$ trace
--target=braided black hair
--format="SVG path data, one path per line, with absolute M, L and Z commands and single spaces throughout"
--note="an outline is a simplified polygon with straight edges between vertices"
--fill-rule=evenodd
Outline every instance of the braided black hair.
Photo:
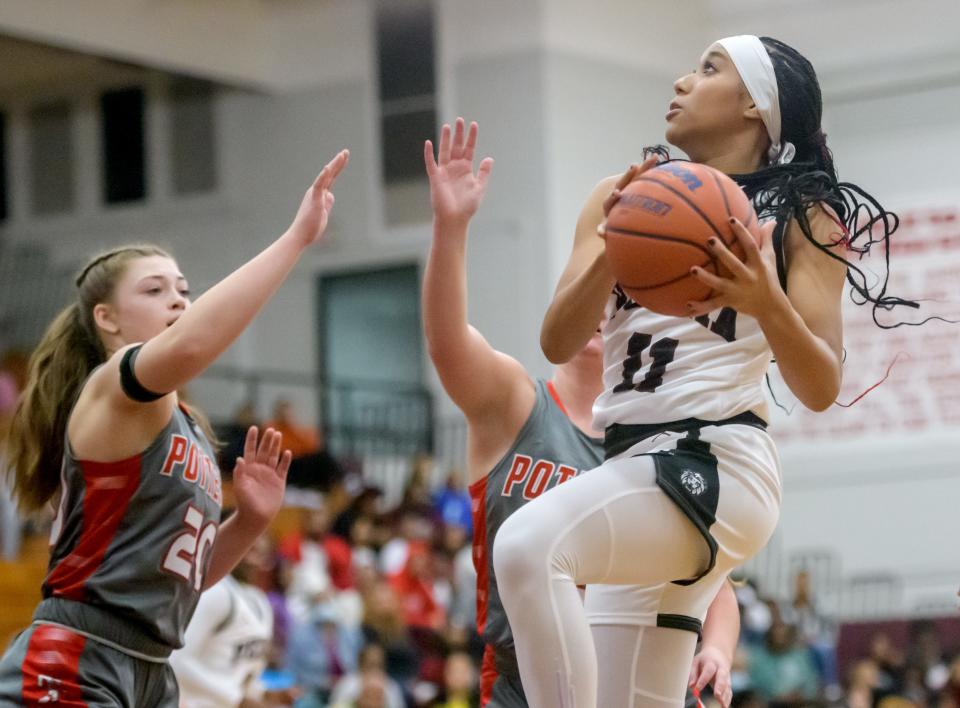
M 853 302 L 862 305 L 870 303 L 874 322 L 881 328 L 890 329 L 906 324 L 918 325 L 939 317 L 929 317 L 919 322 L 899 322 L 891 324 L 880 320 L 878 313 L 900 307 L 919 308 L 919 302 L 888 294 L 890 247 L 890 238 L 899 226 L 899 217 L 886 209 L 872 196 L 856 184 L 839 181 L 827 140 L 821 128 L 822 96 L 816 73 L 811 63 L 795 49 L 780 41 L 769 37 L 759 37 L 771 58 L 778 85 L 781 120 L 781 142 L 791 142 L 797 150 L 793 161 L 785 164 L 770 164 L 750 174 L 730 175 L 743 189 L 752 202 L 759 218 L 776 218 L 778 237 L 782 236 L 791 219 L 795 219 L 805 237 L 826 255 L 845 264 Z M 837 214 L 839 234 L 834 243 L 822 244 L 813 236 L 807 215 L 809 210 L 820 205 L 827 205 Z M 871 277 L 843 252 L 855 253 L 860 261 L 876 243 L 881 245 L 885 268 L 882 275 Z M 644 149 L 644 158 L 651 154 L 664 155 L 664 146 Z M 782 250 L 777 259 L 782 263 Z

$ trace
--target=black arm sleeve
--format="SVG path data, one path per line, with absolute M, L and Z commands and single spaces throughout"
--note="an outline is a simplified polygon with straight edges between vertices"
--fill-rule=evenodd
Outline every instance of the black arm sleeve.
M 136 358 L 142 345 L 138 345 L 126 351 L 120 363 L 120 380 L 123 391 L 132 400 L 145 403 L 160 399 L 167 394 L 153 392 L 145 388 L 136 377 L 134 367 Z

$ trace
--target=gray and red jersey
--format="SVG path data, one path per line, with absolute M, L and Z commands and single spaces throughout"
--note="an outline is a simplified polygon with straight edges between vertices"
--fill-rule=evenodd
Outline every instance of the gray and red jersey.
M 469 489 L 472 500 L 474 525 L 473 552 L 477 578 L 477 628 L 487 646 L 482 673 L 482 706 L 489 702 L 494 682 L 499 675 L 519 686 L 519 674 L 511 630 L 500 599 L 492 559 L 492 549 L 498 529 L 512 513 L 547 490 L 603 462 L 603 440 L 587 436 L 569 419 L 551 383 L 537 379 L 534 407 L 510 449 L 485 477 L 472 484 Z
M 51 534 L 51 559 L 41 602 L 34 617 L 36 622 L 60 624 L 134 654 L 156 659 L 167 657 L 172 649 L 181 647 L 185 630 L 198 601 L 220 521 L 222 498 L 221 476 L 212 447 L 193 419 L 178 405 L 166 427 L 143 452 L 128 459 L 104 463 L 76 459 L 67 443 L 63 462 L 60 504 Z

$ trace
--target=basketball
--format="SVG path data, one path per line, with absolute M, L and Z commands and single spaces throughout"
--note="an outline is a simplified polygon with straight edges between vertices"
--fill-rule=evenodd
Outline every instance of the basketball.
M 621 191 L 622 195 L 609 213 L 606 224 L 606 257 L 610 268 L 625 293 L 641 306 L 663 315 L 687 316 L 686 303 L 708 300 L 713 291 L 689 272 L 692 267 L 699 266 L 714 274 L 727 275 L 726 270 L 710 251 L 708 239 L 717 237 L 742 261 L 745 253 L 728 219 L 735 216 L 759 241 L 759 224 L 751 203 L 739 186 L 722 172 L 702 164 L 682 161 L 671 161 L 660 165 L 643 174 Z

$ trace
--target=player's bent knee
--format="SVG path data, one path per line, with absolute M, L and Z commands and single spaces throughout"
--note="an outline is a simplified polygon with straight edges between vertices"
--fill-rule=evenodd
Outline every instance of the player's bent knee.
M 538 568 L 545 569 L 543 554 L 545 549 L 536 547 L 538 544 L 531 542 L 530 533 L 524 533 L 523 524 L 511 523 L 515 520 L 516 515 L 506 521 L 500 529 L 495 540 L 493 550 L 493 563 L 498 583 L 502 587 L 516 585 L 531 577 Z

